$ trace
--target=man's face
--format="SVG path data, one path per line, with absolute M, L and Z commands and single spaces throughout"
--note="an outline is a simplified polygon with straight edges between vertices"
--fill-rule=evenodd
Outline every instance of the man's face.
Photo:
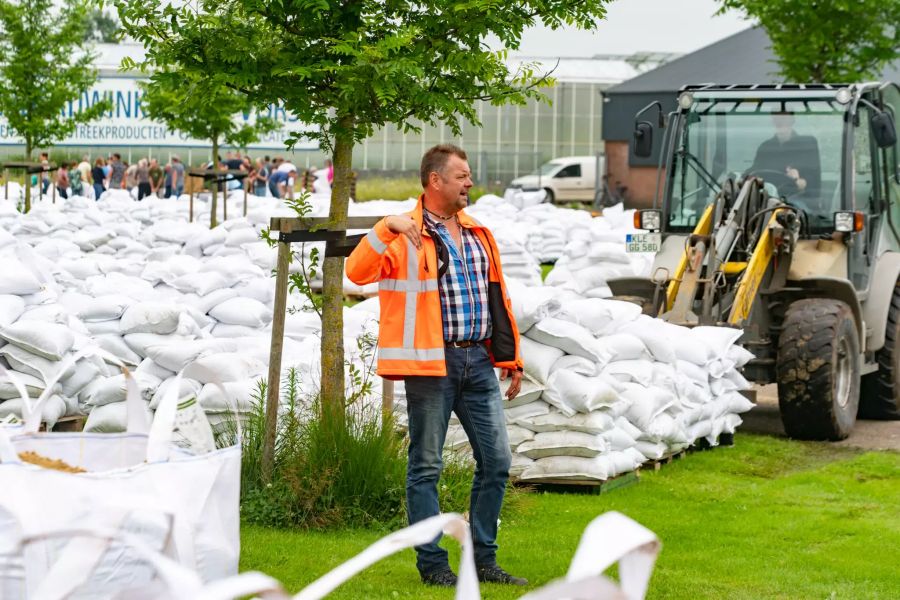
M 465 208 L 468 204 L 469 191 L 473 184 L 470 169 L 467 161 L 455 155 L 451 155 L 444 169 L 443 174 L 438 173 L 438 191 L 447 208 L 454 212 Z
M 781 142 L 791 138 L 794 122 L 794 116 L 790 114 L 776 113 L 772 115 L 773 126 L 775 130 L 775 134 Z

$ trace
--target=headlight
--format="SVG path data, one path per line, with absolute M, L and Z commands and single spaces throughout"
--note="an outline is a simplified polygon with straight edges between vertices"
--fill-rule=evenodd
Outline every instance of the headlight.
M 635 212 L 634 223 L 635 228 L 651 231 L 659 231 L 661 228 L 661 212 L 658 210 L 640 210 Z
M 678 101 L 679 107 L 684 110 L 688 109 L 692 106 L 694 99 L 692 92 L 684 92 L 679 96 Z
M 863 212 L 843 211 L 834 213 L 834 231 L 847 233 L 860 231 L 864 228 L 865 216 Z

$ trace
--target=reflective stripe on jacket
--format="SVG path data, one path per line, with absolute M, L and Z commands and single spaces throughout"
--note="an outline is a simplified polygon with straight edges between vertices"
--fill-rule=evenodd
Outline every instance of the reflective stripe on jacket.
M 413 217 L 421 233 L 422 248 L 418 250 L 406 236 L 392 233 L 382 219 L 362 240 L 350 255 L 346 264 L 346 273 L 349 279 L 358 285 L 379 282 L 380 317 L 377 372 L 382 377 L 397 379 L 407 376 L 445 376 L 444 343 L 438 283 L 438 265 L 435 241 L 423 227 L 423 195 L 416 206 L 408 215 Z M 491 232 L 461 210 L 458 214 L 459 224 L 475 233 L 489 257 L 488 301 L 491 314 L 492 332 L 488 345 L 494 365 L 501 368 L 522 369 L 518 333 L 502 273 L 499 252 Z

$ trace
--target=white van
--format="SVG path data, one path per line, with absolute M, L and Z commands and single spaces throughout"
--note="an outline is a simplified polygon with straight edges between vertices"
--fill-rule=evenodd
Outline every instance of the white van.
M 562 202 L 573 201 L 594 202 L 595 194 L 597 170 L 597 156 L 573 156 L 568 157 L 555 158 L 541 166 L 538 170 L 531 174 L 514 179 L 509 186 L 513 188 L 520 188 L 526 191 L 544 189 L 547 194 L 546 202 Z M 604 157 L 600 156 L 600 172 L 604 172 Z

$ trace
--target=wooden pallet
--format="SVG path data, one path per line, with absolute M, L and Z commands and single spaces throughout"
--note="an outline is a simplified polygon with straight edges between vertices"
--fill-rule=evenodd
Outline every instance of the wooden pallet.
M 689 449 L 685 449 L 678 452 L 663 456 L 662 458 L 645 462 L 640 468 L 643 470 L 649 470 L 658 471 L 665 465 L 671 464 L 672 462 L 683 459 L 687 454 Z
M 78 415 L 74 416 L 68 416 L 60 418 L 52 429 L 52 431 L 61 432 L 79 432 L 83 430 L 87 417 L 82 415 Z M 42 422 L 40 426 L 40 431 L 47 431 L 46 424 Z
M 639 471 L 635 470 L 603 481 L 591 480 L 558 479 L 550 478 L 538 480 L 518 481 L 513 482 L 518 486 L 534 488 L 538 490 L 562 493 L 580 493 L 597 495 L 610 492 L 616 489 L 633 485 L 639 482 Z

